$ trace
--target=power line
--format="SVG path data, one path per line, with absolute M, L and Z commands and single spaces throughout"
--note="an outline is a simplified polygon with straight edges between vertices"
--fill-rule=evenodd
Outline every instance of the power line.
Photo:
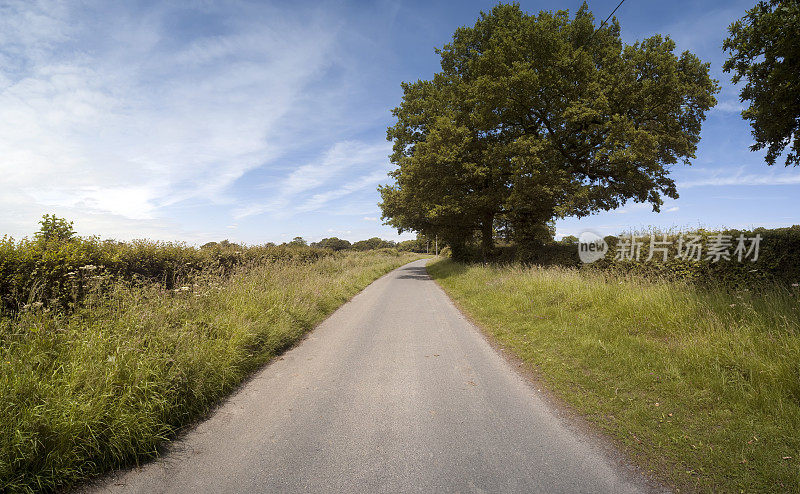
M 602 29 L 607 22 L 613 15 L 624 2 L 626 0 L 621 0 L 617 6 L 615 8 L 609 15 L 601 24 L 598 30 Z
M 624 2 L 626 0 L 621 0 L 619 3 L 608 16 L 601 24 L 598 28 L 598 29 L 593 32 L 589 39 L 590 41 L 594 35 L 605 26 L 608 21 L 614 14 Z

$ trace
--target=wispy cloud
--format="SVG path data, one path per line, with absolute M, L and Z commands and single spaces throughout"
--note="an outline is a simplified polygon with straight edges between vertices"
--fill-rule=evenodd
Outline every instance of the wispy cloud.
M 751 7 L 752 3 L 745 0 L 728 0 L 724 2 L 706 3 L 692 2 L 685 6 L 681 7 L 681 15 L 676 16 L 677 21 L 661 27 L 659 31 L 671 35 L 669 36 L 677 42 L 679 50 L 688 49 L 696 53 L 700 53 L 705 57 L 712 53 L 722 58 L 724 54 L 721 49 L 722 40 L 727 36 L 727 29 L 729 25 L 744 14 L 745 10 Z
M 233 202 L 227 190 L 246 173 L 278 158 L 289 144 L 280 137 L 288 119 L 315 106 L 304 91 L 328 67 L 335 47 L 336 25 L 316 16 L 296 20 L 272 11 L 268 26 L 260 19 L 225 18 L 231 13 L 207 5 L 192 13 L 219 19 L 220 25 L 236 22 L 236 32 L 179 32 L 169 24 L 179 6 L 162 6 L 144 15 L 122 10 L 109 12 L 113 4 L 80 5 L 58 2 L 8 2 L 2 9 L 0 24 L 0 163 L 0 208 L 7 210 L 14 195 L 24 195 L 29 207 L 22 208 L 28 225 L 44 210 L 66 211 L 77 219 L 107 215 L 108 219 L 160 222 L 164 209 L 192 199 L 221 204 Z M 13 218 L 2 216 L 0 226 L 5 232 L 17 230 Z
M 616 209 L 611 212 L 614 214 L 627 214 L 632 212 L 645 210 L 652 209 L 652 206 L 648 203 L 636 203 L 632 202 L 625 205 L 624 207 Z
M 738 114 L 742 112 L 745 108 L 743 104 L 736 99 L 726 99 L 728 100 L 719 101 L 712 111 L 718 111 L 724 113 L 733 113 Z
M 380 182 L 385 180 L 387 174 L 385 170 L 379 170 L 358 178 L 335 189 L 330 190 L 313 195 L 310 199 L 297 208 L 298 211 L 303 212 L 316 211 L 326 206 L 333 201 L 364 189 L 375 186 Z
M 764 173 L 745 173 L 743 167 L 733 170 L 716 170 L 700 171 L 700 177 L 692 178 L 679 182 L 679 188 L 686 188 L 716 186 L 765 186 L 788 185 L 796 185 L 800 184 L 800 172 L 791 170 L 781 171 L 772 170 Z
M 389 168 L 388 156 L 391 146 L 384 142 L 369 144 L 352 141 L 345 141 L 334 144 L 316 161 L 302 165 L 275 182 L 270 188 L 275 194 L 273 198 L 265 202 L 243 205 L 233 214 L 239 219 L 258 214 L 267 213 L 286 215 L 297 213 L 316 211 L 328 206 L 331 202 L 367 188 L 374 187 L 382 181 L 386 181 Z

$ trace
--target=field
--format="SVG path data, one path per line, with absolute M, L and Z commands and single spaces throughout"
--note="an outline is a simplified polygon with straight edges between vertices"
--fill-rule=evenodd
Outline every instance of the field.
M 637 463 L 680 490 L 729 492 L 794 491 L 800 486 L 800 292 L 797 288 L 763 284 L 749 290 L 622 277 L 598 271 L 557 268 L 466 265 L 444 260 L 429 265 L 429 272 L 457 303 L 495 339 L 524 360 L 563 401 L 609 434 Z
M 172 246 L 185 269 L 187 256 L 207 264 L 178 273 L 153 268 L 154 280 L 129 271 L 128 267 L 140 268 L 147 263 L 125 263 L 118 248 L 107 248 L 95 241 L 98 251 L 109 251 L 107 258 L 124 267 L 82 266 L 86 254 L 74 255 L 77 269 L 60 259 L 25 254 L 35 266 L 47 266 L 51 277 L 57 281 L 49 299 L 35 298 L 43 292 L 26 269 L 10 269 L 12 265 L 26 266 L 13 242 L 7 241 L 3 278 L 8 283 L 19 282 L 16 299 L 6 285 L 6 311 L 0 319 L 0 491 L 37 491 L 64 488 L 111 469 L 138 462 L 156 454 L 158 446 L 204 414 L 254 370 L 297 341 L 316 324 L 377 277 L 420 256 L 391 250 L 338 253 L 323 250 L 267 248 L 230 254 L 238 262 L 222 263 L 227 256 L 204 254 L 193 248 Z M 141 259 L 156 261 L 160 252 L 166 260 L 177 258 L 166 250 L 152 245 L 140 250 Z M 45 251 L 81 250 L 80 241 Z M 120 250 L 130 259 L 137 250 L 129 246 Z M 19 301 L 19 292 L 28 298 Z

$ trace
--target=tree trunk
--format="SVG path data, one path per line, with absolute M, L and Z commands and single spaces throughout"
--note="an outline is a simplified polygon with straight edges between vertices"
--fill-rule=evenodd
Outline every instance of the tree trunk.
M 493 230 L 494 216 L 493 214 L 487 214 L 484 218 L 481 225 L 482 247 L 482 254 L 484 264 L 487 260 L 487 257 L 490 256 L 494 248 Z
M 446 239 L 447 244 L 451 249 L 451 256 L 454 261 L 463 262 L 467 262 L 467 254 L 466 250 L 465 239 L 460 237 L 455 237 Z
M 536 262 L 542 254 L 542 246 L 552 239 L 548 223 L 553 217 L 553 207 L 549 204 L 540 202 L 536 207 L 530 206 L 518 209 L 512 220 L 515 241 L 517 245 L 517 256 L 519 260 L 527 262 Z

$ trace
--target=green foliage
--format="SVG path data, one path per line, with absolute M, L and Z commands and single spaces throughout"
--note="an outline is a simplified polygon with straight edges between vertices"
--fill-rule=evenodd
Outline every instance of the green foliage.
M 4 310 L 17 310 L 26 305 L 37 303 L 44 303 L 61 308 L 67 308 L 80 294 L 79 284 L 99 275 L 96 262 L 108 257 L 107 245 L 101 243 L 95 239 L 73 239 L 67 242 L 56 241 L 52 236 L 47 242 L 40 239 L 31 241 L 26 239 L 16 243 L 11 237 L 4 236 L 0 242 L 0 314 Z
M 387 249 L 395 247 L 395 243 L 391 241 L 384 240 L 377 237 L 375 237 L 365 240 L 358 241 L 352 244 L 352 249 L 359 251 L 371 250 L 378 249 Z
M 567 235 L 562 238 L 559 242 L 562 244 L 570 246 L 577 246 L 578 242 L 578 238 L 575 236 L 571 235 Z
M 708 66 L 688 51 L 676 56 L 674 41 L 657 35 L 629 46 L 622 43 L 617 20 L 598 31 L 585 3 L 572 18 L 567 11 L 541 11 L 538 16 L 526 14 L 516 5 L 499 4 L 488 13 L 483 13 L 474 26 L 457 29 L 451 42 L 439 50 L 442 70 L 431 79 L 403 84 L 403 102 L 392 112 L 398 121 L 386 134 L 394 143 L 391 161 L 399 167 L 391 173 L 396 183 L 381 188 L 383 217 L 400 231 L 413 230 L 430 236 L 436 233 L 451 246 L 455 259 L 467 256 L 466 243 L 479 231 L 484 258 L 493 247 L 495 232 L 501 226 L 527 250 L 552 240 L 552 219 L 567 216 L 584 216 L 600 210 L 614 209 L 629 200 L 651 203 L 657 212 L 664 196 L 677 198 L 676 186 L 669 176 L 669 165 L 693 159 L 706 111 L 716 103 L 717 83 L 709 77 Z
M 723 67 L 726 72 L 733 72 L 732 81 L 737 84 L 743 78 L 746 82 L 740 93 L 740 101 L 749 101 L 749 107 L 742 112 L 742 116 L 750 121 L 755 142 L 750 148 L 754 151 L 767 148 L 766 160 L 769 165 L 773 165 L 784 150 L 789 146 L 785 164 L 800 164 L 800 69 L 800 2 L 780 0 L 759 1 L 742 19 L 738 19 L 729 28 L 729 37 L 723 42 L 723 48 L 731 54 Z
M 347 250 L 351 248 L 351 244 L 349 241 L 337 238 L 338 237 L 333 237 L 329 238 L 325 238 L 317 242 L 311 244 L 311 247 L 321 248 L 328 249 L 335 251 Z
M 215 403 L 235 388 L 248 374 L 301 338 L 308 330 L 376 278 L 416 256 L 381 252 L 334 254 L 325 250 L 273 248 L 252 248 L 237 255 L 255 262 L 239 262 L 229 274 L 204 272 L 190 284 L 167 291 L 161 283 L 133 284 L 115 280 L 102 292 L 92 292 L 74 312 L 66 314 L 35 306 L 11 318 L 0 318 L 0 492 L 61 491 L 89 477 L 155 456 L 158 446 L 188 424 L 207 413 Z M 165 247 L 143 242 L 141 250 L 125 249 L 124 254 L 141 260 Z M 168 243 L 176 252 L 198 252 Z
M 54 242 L 66 242 L 70 240 L 75 236 L 75 232 L 73 228 L 73 223 L 53 215 L 45 214 L 40 222 L 40 230 L 33 235 L 38 241 L 47 243 Z
M 551 390 L 611 436 L 646 471 L 668 481 L 679 492 L 795 492 L 800 484 L 800 350 L 800 289 L 765 285 L 758 292 L 726 286 L 694 286 L 679 282 L 651 281 L 597 271 L 539 267 L 466 265 L 445 261 L 429 265 L 429 272 L 471 317 L 478 322 L 506 348 L 521 358 Z
M 306 240 L 301 237 L 297 236 L 299 237 L 294 237 L 291 242 L 288 243 L 288 245 L 293 246 L 306 246 L 308 245 L 306 241 Z
M 405 251 L 421 253 L 426 253 L 429 248 L 424 237 L 417 235 L 419 236 L 415 239 L 403 241 L 397 243 L 397 249 L 401 251 Z
M 226 239 L 219 242 L 208 242 L 202 245 L 200 249 L 213 249 L 217 248 L 224 249 L 243 250 L 244 249 L 240 244 L 232 243 Z M 273 243 L 269 245 L 274 245 Z

